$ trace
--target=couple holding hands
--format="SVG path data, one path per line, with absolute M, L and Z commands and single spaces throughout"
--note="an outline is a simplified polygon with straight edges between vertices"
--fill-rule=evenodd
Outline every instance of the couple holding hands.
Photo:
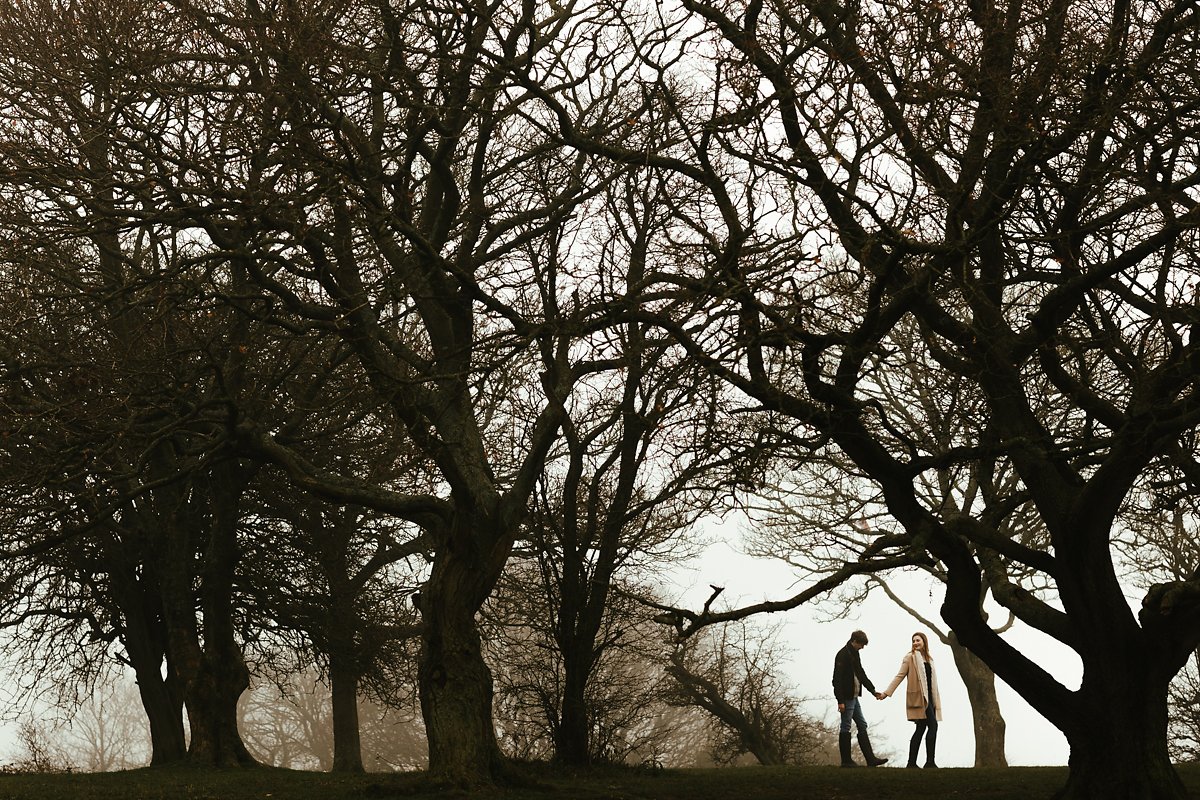
M 926 768 L 936 768 L 935 755 L 938 722 L 941 718 L 941 705 L 936 674 L 925 633 L 913 633 L 911 649 L 903 658 L 898 673 L 887 690 L 879 692 L 865 674 L 858 652 L 868 644 L 868 637 L 862 630 L 852 632 L 848 642 L 837 654 L 834 661 L 833 686 L 841 718 L 839 741 L 841 767 L 859 766 L 851 757 L 850 727 L 852 719 L 857 727 L 858 742 L 867 766 L 879 766 L 888 760 L 874 756 L 868 736 L 868 727 L 859 700 L 864 686 L 879 700 L 890 697 L 902 681 L 907 681 L 906 696 L 907 717 L 917 725 L 909 747 L 908 768 L 918 768 L 916 761 L 922 735 L 926 737 Z

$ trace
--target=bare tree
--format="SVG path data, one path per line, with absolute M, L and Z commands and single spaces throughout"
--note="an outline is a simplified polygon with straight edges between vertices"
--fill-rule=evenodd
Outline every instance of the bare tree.
M 8 767 L 11 771 L 37 773 L 61 773 L 74 771 L 74 767 L 67 752 L 55 741 L 47 726 L 30 717 L 20 723 L 17 733 L 17 749 L 12 757 L 13 761 Z
M 571 699 L 573 676 L 561 643 L 562 601 L 545 573 L 549 567 L 541 557 L 520 558 L 509 569 L 485 611 L 486 653 L 497 677 L 497 721 L 504 750 L 516 758 L 566 761 L 563 751 L 564 727 L 569 720 L 565 708 L 570 701 L 580 704 L 576 712 L 588 723 L 582 739 L 586 749 L 578 763 L 624 763 L 634 758 L 651 760 L 665 746 L 659 741 L 670 733 L 646 722 L 663 705 L 661 664 L 663 645 L 659 627 L 645 618 L 644 607 L 621 591 L 629 575 L 613 578 L 594 641 L 581 697 Z
M 606 741 L 612 726 L 600 717 L 611 716 L 610 699 L 597 706 L 597 681 L 612 680 L 601 666 L 610 649 L 625 647 L 639 626 L 622 599 L 614 596 L 619 584 L 646 583 L 652 574 L 690 555 L 686 535 L 698 518 L 720 506 L 763 450 L 759 440 L 731 422 L 726 391 L 662 334 L 638 321 L 627 321 L 604 333 L 603 351 L 614 368 L 590 376 L 567 410 L 561 437 L 547 457 L 522 537 L 538 577 L 531 585 L 526 571 L 506 591 L 525 584 L 542 601 L 528 604 L 536 610 L 521 621 L 536 630 L 537 647 L 550 649 L 561 672 L 561 686 L 546 709 L 557 761 L 574 765 L 615 756 Z M 606 195 L 604 217 L 593 224 L 602 229 L 601 279 L 638 285 L 658 258 L 668 257 L 672 242 L 665 225 L 668 188 L 643 179 L 617 181 Z
M 1196 136 L 1200 121 L 1193 53 L 1200 12 L 1189 2 L 1142 5 L 1064 1 L 1046 6 L 753 2 L 744 6 L 683 0 L 688 13 L 712 33 L 711 51 L 693 56 L 708 67 L 702 84 L 671 73 L 646 94 L 645 113 L 669 117 L 680 132 L 678 147 L 646 155 L 605 140 L 562 108 L 563 137 L 582 149 L 690 177 L 711 192 L 708 206 L 680 209 L 694 228 L 695 272 L 679 271 L 661 284 L 664 291 L 702 292 L 712 300 L 702 324 L 661 313 L 660 320 L 693 354 L 754 400 L 801 445 L 873 483 L 896 525 L 874 538 L 875 553 L 928 554 L 948 576 L 942 616 L 960 640 L 1063 732 L 1072 748 L 1065 798 L 1183 798 L 1186 793 L 1168 758 L 1166 687 L 1200 641 L 1200 591 L 1192 578 L 1152 585 L 1135 613 L 1126 601 L 1112 550 L 1128 494 L 1163 477 L 1183 495 L 1195 494 L 1194 430 L 1200 418 L 1193 382 L 1196 360 Z M 915 400 L 900 414 L 885 400 L 880 381 L 903 385 L 910 375 L 906 328 L 916 327 L 929 380 L 971 399 L 979 414 L 957 439 L 930 447 L 922 431 L 937 427 Z M 1023 621 L 1074 648 L 1084 663 L 1083 685 L 1072 689 L 997 634 L 979 612 L 984 581 L 995 598 Z M 975 471 L 981 489 L 974 504 L 931 502 L 917 476 L 948 467 Z M 1046 535 L 1040 543 L 1018 542 L 1004 526 L 1014 513 L 1034 513 Z M 1035 594 L 1010 578 L 1009 566 L 1041 573 L 1052 590 Z M 644 40 L 636 43 L 646 62 L 669 73 L 669 61 Z M 854 555 L 840 577 L 881 566 Z M 690 619 L 704 624 L 729 617 L 707 609 Z M 695 113 L 701 91 L 710 114 Z M 848 291 L 864 301 L 847 306 Z
M 78 769 L 88 772 L 105 772 L 143 767 L 150 763 L 151 751 L 146 716 L 139 711 L 140 700 L 137 688 L 123 675 L 101 686 L 70 716 L 60 740 L 60 745 Z
M 389 409 L 396 424 L 437 469 L 438 484 L 418 492 L 393 491 L 336 468 L 315 465 L 287 434 L 250 413 L 238 419 L 236 434 L 243 451 L 279 463 L 300 486 L 337 501 L 372 507 L 420 525 L 433 543 L 433 566 L 418 596 L 422 625 L 420 683 L 433 777 L 456 783 L 490 782 L 507 771 L 491 726 L 492 686 L 474 619 L 504 569 L 547 453 L 558 434 L 569 397 L 582 376 L 610 366 L 590 345 L 624 288 L 592 279 L 590 204 L 613 171 L 608 163 L 565 150 L 552 136 L 553 122 L 509 76 L 508 66 L 536 76 L 565 102 L 621 119 L 623 95 L 591 94 L 592 86 L 553 72 L 559 64 L 589 62 L 597 74 L 608 72 L 615 56 L 594 50 L 573 17 L 542 6 L 463 5 L 440 2 L 396 6 L 361 1 L 333 6 L 177 5 L 176 12 L 196 34 L 189 44 L 189 71 L 162 100 L 161 114 L 202 127 L 203 135 L 143 145 L 164 202 L 194 231 L 217 246 L 223 264 L 246 275 L 260 295 L 247 309 L 293 330 L 319 331 L 346 344 L 363 372 L 361 388 Z M 517 403 L 537 410 L 531 418 L 511 413 Z
M 686 640 L 671 656 L 666 671 L 676 681 L 671 696 L 676 704 L 697 706 L 711 715 L 716 735 L 712 744 L 713 759 L 719 765 L 729 764 L 748 752 L 762 765 L 813 763 L 835 738 L 820 721 L 803 714 L 798 700 L 778 675 L 784 653 L 773 642 L 776 631 L 755 631 L 746 622 L 730 622 L 710 629 L 705 634 Z
M 332 692 L 314 670 L 288 675 L 280 681 L 262 681 L 243 697 L 241 708 L 243 730 L 247 745 L 262 763 L 285 768 L 331 770 L 335 768 L 335 738 L 333 717 Z M 406 705 L 383 705 L 362 696 L 356 716 L 361 725 L 362 758 L 368 771 L 408 771 L 425 768 L 427 747 L 419 718 L 419 711 L 411 701 Z

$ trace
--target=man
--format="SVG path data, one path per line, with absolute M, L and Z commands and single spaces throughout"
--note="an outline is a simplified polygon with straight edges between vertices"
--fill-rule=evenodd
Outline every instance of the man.
M 863 631 L 857 630 L 852 633 L 848 642 L 835 656 L 833 678 L 833 687 L 841 718 L 839 745 L 842 767 L 855 767 L 859 765 L 851 758 L 850 726 L 852 718 L 857 727 L 857 738 L 867 766 L 874 767 L 885 763 L 888 759 L 875 757 L 868 736 L 868 726 L 862 711 L 859 699 L 864 686 L 878 699 L 884 698 L 866 675 L 861 664 L 859 651 L 868 644 L 868 638 Z

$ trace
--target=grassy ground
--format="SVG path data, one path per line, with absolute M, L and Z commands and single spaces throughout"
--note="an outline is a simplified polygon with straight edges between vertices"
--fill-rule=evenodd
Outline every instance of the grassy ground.
M 919 797 L 991 800 L 1046 800 L 1066 781 L 1066 768 L 954 769 L 931 770 L 877 769 L 841 770 L 835 767 L 747 768 L 742 769 L 649 771 L 606 769 L 571 774 L 534 769 L 530 786 L 485 792 L 437 791 L 428 786 L 420 775 L 374 775 L 347 777 L 269 769 L 211 771 L 185 768 L 156 769 L 93 775 L 0 775 L 0 800 L 290 800 L 371 800 L 375 798 L 405 798 L 409 800 L 443 800 L 467 797 L 506 800 L 726 800 L 733 797 L 760 800 L 903 800 Z M 1194 798 L 1200 799 L 1200 768 L 1186 767 L 1180 771 Z

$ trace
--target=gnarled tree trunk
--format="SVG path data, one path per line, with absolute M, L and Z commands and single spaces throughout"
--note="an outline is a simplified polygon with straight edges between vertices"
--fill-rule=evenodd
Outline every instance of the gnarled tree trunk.
M 1096 610 L 1094 618 L 1071 629 L 1084 667 L 1081 688 L 1070 692 L 1037 664 L 996 635 L 964 600 L 979 596 L 979 580 L 962 567 L 970 564 L 970 553 L 948 550 L 941 551 L 952 565 L 943 615 L 960 639 L 1021 693 L 1022 697 L 1064 733 L 1070 746 L 1069 779 L 1056 800 L 1185 800 L 1189 796 L 1168 757 L 1166 742 L 1167 718 L 1166 689 L 1175 669 L 1171 649 L 1152 646 L 1148 629 L 1122 621 L 1114 610 L 1104 608 L 1105 601 L 1114 607 L 1125 602 L 1119 591 L 1102 595 L 1086 581 L 1087 574 L 1095 584 L 1104 571 L 1098 567 L 1070 576 L 1065 568 L 1059 576 L 1066 604 L 1079 603 L 1077 595 L 1089 597 Z M 1085 580 L 1071 579 L 1084 573 Z
M 241 738 L 238 726 L 237 703 L 240 696 L 249 686 L 249 674 L 239 653 L 223 653 L 219 652 L 205 652 L 201 658 L 199 672 L 189 677 L 185 695 L 191 734 L 189 758 L 197 763 L 224 767 L 257 765 L 257 761 L 250 755 Z
M 429 745 L 429 771 L 434 780 L 459 787 L 493 783 L 507 774 L 507 765 L 496 740 L 492 717 L 493 685 L 491 672 L 484 660 L 475 615 L 495 581 L 474 557 L 449 549 L 436 560 L 429 580 L 422 588 L 419 606 L 424 622 L 418 668 L 420 701 Z
M 249 673 L 235 635 L 233 616 L 233 583 L 238 554 L 236 539 L 236 516 L 247 473 L 240 473 L 233 462 L 216 465 L 206 480 L 194 479 L 187 503 L 177 507 L 172 527 L 164 533 L 165 545 L 160 574 L 168 656 L 176 671 L 190 726 L 189 759 L 197 763 L 218 766 L 250 766 L 258 764 L 245 747 L 238 729 L 237 701 L 249 685 Z M 199 605 L 203 615 L 203 639 L 196 613 L 195 570 L 198 563 L 200 571 Z M 206 538 L 194 525 L 196 520 L 204 518 L 203 511 L 210 515 Z M 196 544 L 208 538 L 197 562 Z
M 1061 800 L 1182 800 L 1189 796 L 1169 759 L 1164 733 L 1167 723 L 1166 684 L 1149 677 L 1148 670 L 1133 667 L 1125 669 L 1087 669 L 1079 694 L 1080 701 L 1078 723 L 1065 730 L 1071 750 L 1069 761 L 1070 771 L 1067 784 L 1056 797 Z M 1138 655 L 1125 654 L 1114 658 L 1114 662 L 1137 661 Z

